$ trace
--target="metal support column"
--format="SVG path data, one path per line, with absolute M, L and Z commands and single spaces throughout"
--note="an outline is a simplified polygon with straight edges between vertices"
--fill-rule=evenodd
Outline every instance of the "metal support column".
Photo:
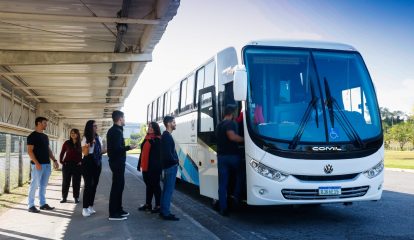
M 18 185 L 19 187 L 23 186 L 23 167 L 24 169 L 23 160 L 23 138 L 21 135 L 19 138 L 19 151 L 18 149 L 19 155 L 18 160 L 19 162 L 18 167 L 19 171 L 18 176 Z
M 5 164 L 5 187 L 4 192 L 6 193 L 10 193 L 10 161 L 11 143 L 11 136 L 10 134 L 6 134 L 6 147 Z

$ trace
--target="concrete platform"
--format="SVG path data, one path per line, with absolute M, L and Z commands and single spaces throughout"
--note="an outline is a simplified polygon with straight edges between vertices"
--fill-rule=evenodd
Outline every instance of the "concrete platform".
M 126 184 L 123 196 L 123 208 L 130 213 L 128 220 L 122 221 L 108 221 L 108 205 L 112 174 L 109 169 L 107 158 L 103 158 L 103 168 L 96 196 L 95 205 L 96 214 L 86 218 L 81 215 L 82 203 L 74 204 L 70 191 L 68 198 L 69 203 L 59 204 L 61 197 L 61 176 L 50 180 L 46 195 L 48 204 L 57 208 L 53 211 L 42 211 L 37 214 L 27 212 L 27 199 L 26 199 L 0 216 L 0 239 L 216 239 L 216 236 L 182 211 L 179 207 L 173 205 L 172 210 L 181 220 L 176 222 L 166 221 L 159 218 L 158 214 L 154 214 L 137 211 L 137 207 L 145 202 L 145 186 L 139 173 L 130 167 L 127 167 L 125 177 Z M 37 198 L 35 203 L 38 204 Z

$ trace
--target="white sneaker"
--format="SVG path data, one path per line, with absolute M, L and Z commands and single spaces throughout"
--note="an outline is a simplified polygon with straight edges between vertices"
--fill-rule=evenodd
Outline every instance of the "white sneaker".
M 83 208 L 82 213 L 83 216 L 85 217 L 89 217 L 91 214 L 89 210 L 87 209 L 89 208 Z
M 90 214 L 95 214 L 96 212 L 92 206 L 90 206 L 89 205 L 88 210 Z

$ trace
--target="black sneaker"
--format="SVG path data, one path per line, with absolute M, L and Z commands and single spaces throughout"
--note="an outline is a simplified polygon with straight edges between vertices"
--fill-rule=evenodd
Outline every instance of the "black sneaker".
M 126 217 L 130 215 L 129 213 L 123 210 L 121 210 L 120 214 L 122 217 Z
M 154 207 L 151 211 L 151 213 L 160 213 L 160 207 Z
M 52 207 L 47 204 L 45 204 L 39 207 L 41 208 L 39 209 L 44 210 L 52 210 L 56 208 L 54 207 Z
M 164 220 L 175 221 L 179 221 L 179 218 L 178 218 L 172 214 L 171 214 L 167 216 L 161 215 L 161 218 Z
M 28 210 L 28 212 L 34 213 L 38 213 L 41 211 L 39 210 L 34 206 L 30 207 Z
M 79 203 L 79 201 L 80 203 L 79 198 L 74 198 L 74 202 L 77 203 Z
M 66 203 L 68 201 L 66 200 L 68 199 L 64 198 L 59 202 L 62 203 Z
M 120 221 L 127 220 L 127 217 L 125 217 L 120 215 L 114 215 L 116 216 L 111 216 L 107 219 L 109 220 L 114 221 Z
M 151 211 L 152 206 L 147 204 L 143 205 L 137 209 L 140 211 Z

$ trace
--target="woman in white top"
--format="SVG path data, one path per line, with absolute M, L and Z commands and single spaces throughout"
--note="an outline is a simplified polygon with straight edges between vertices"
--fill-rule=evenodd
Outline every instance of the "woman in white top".
M 106 150 L 102 143 L 102 139 L 97 133 L 97 125 L 94 120 L 90 120 L 85 124 L 84 135 L 81 142 L 82 152 L 84 156 L 82 161 L 84 181 L 85 183 L 83 195 L 83 208 L 82 215 L 86 217 L 97 212 L 93 208 L 96 191 L 102 167 L 101 158 L 102 160 L 102 154 L 106 153 Z

